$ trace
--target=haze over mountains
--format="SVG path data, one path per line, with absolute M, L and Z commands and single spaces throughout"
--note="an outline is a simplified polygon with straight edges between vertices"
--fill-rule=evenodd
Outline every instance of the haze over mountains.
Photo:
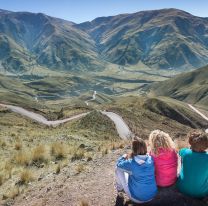
M 90 22 L 85 22 L 81 24 L 77 24 L 57 18 L 50 17 L 44 14 L 38 13 L 37 14 L 26 12 L 11 12 L 0 9 L 0 70 L 14 74 L 19 73 L 23 73 L 35 66 L 41 66 L 56 71 L 71 71 L 75 72 L 92 71 L 101 71 L 112 64 L 123 66 L 136 65 L 143 65 L 155 69 L 164 69 L 187 70 L 200 67 L 208 64 L 208 18 L 197 17 L 183 11 L 174 9 L 162 9 L 164 10 L 146 11 L 130 14 L 123 14 L 115 16 L 98 18 Z

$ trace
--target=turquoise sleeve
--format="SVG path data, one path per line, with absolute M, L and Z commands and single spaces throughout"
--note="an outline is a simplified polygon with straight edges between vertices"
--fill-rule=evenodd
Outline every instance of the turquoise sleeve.
M 182 157 L 186 154 L 187 148 L 184 148 L 179 151 L 179 155 Z

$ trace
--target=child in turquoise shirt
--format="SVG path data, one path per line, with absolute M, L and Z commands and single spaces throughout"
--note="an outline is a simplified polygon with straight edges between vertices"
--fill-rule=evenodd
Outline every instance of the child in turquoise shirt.
M 182 165 L 179 178 L 178 179 L 177 186 L 180 192 L 181 192 L 187 195 L 198 198 L 202 198 L 208 196 L 208 152 L 205 151 L 208 149 L 208 134 L 205 133 L 201 131 L 193 131 L 195 132 L 191 132 L 188 136 L 189 138 L 189 142 L 191 146 L 191 149 L 184 148 L 180 150 L 179 154 L 181 157 Z

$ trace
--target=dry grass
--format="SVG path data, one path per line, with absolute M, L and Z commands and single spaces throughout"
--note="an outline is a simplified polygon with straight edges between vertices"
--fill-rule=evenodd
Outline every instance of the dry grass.
M 84 158 L 85 157 L 85 153 L 84 149 L 77 149 L 74 153 L 73 155 L 72 153 L 71 161 L 80 160 Z
M 102 151 L 102 156 L 103 156 L 109 153 L 109 152 L 108 148 L 104 148 Z
M 101 150 L 101 146 L 98 146 L 97 151 L 100 152 Z
M 3 174 L 0 174 L 0 187 L 4 182 L 4 178 Z
M 81 200 L 79 204 L 79 206 L 89 206 L 89 204 L 87 200 Z
M 6 162 L 5 165 L 4 170 L 5 168 L 6 173 L 9 177 L 10 179 L 12 175 L 13 166 L 10 162 Z
M 4 140 L 0 140 L 0 147 L 3 148 L 7 146 L 6 142 Z
M 15 187 L 10 189 L 8 192 L 3 195 L 3 199 L 13 199 L 19 195 L 20 194 L 20 190 L 19 187 L 15 186 Z
M 76 166 L 76 170 L 77 174 L 78 174 L 84 171 L 85 169 L 84 165 L 83 164 L 79 164 Z
M 85 153 L 85 157 L 88 162 L 93 160 L 93 154 L 91 153 Z
M 45 147 L 46 146 L 40 145 L 38 146 L 33 149 L 32 156 L 32 161 L 39 164 L 45 162 L 47 162 L 48 158 L 47 152 L 46 151 Z
M 120 141 L 118 142 L 112 142 L 109 146 L 110 149 L 112 150 L 123 149 L 125 146 L 126 144 L 127 146 L 128 142 Z
M 61 166 L 62 165 L 58 164 L 55 171 L 56 174 L 59 174 L 61 170 Z
M 19 183 L 22 184 L 27 184 L 32 181 L 34 180 L 33 174 L 32 171 L 31 171 L 27 169 L 25 169 L 25 171 L 24 169 L 20 175 L 20 179 Z
M 15 150 L 21 150 L 22 148 L 22 143 L 20 142 L 16 142 L 14 148 L 15 146 Z
M 17 164 L 25 166 L 28 166 L 29 165 L 31 161 L 31 157 L 29 153 L 26 151 L 22 151 L 18 152 L 15 156 L 14 159 L 16 163 Z
M 63 143 L 57 142 L 56 142 L 52 144 L 51 147 L 51 154 L 57 159 L 62 159 L 66 157 L 67 156 L 67 152 L 66 147 Z

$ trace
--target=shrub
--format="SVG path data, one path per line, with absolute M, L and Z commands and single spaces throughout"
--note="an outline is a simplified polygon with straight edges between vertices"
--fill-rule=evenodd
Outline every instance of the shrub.
M 72 154 L 71 161 L 80 160 L 84 158 L 85 157 L 85 153 L 83 149 L 79 149 L 76 151 L 75 152 L 73 155 Z
M 24 151 L 19 151 L 21 152 L 18 152 L 14 158 L 16 163 L 22 165 L 28 166 L 30 163 L 30 154 L 28 152 Z
M 33 180 L 33 175 L 31 171 L 26 169 L 25 170 L 24 169 L 20 175 L 20 179 L 19 183 L 22 184 L 27 184 Z
M 32 160 L 35 164 L 36 163 L 40 164 L 47 161 L 48 160 L 45 147 L 42 145 L 40 145 L 38 146 L 33 149 L 32 156 Z
M 10 189 L 10 191 L 3 195 L 3 199 L 9 199 L 7 198 L 13 199 L 19 195 L 20 194 L 19 187 L 15 186 L 15 187 Z
M 92 154 L 90 153 L 86 153 L 85 156 L 88 162 L 93 160 Z
M 67 153 L 66 150 L 66 146 L 59 142 L 55 142 L 57 143 L 53 143 L 51 147 L 51 154 L 57 159 L 61 159 L 65 158 Z

